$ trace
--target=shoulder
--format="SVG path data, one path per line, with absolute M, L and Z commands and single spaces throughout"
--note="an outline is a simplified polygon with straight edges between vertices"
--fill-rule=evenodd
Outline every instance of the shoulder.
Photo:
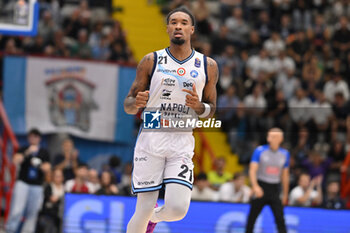
M 279 152 L 287 156 L 289 156 L 289 151 L 288 150 L 283 148 L 279 148 Z
M 214 59 L 210 57 L 206 57 L 206 60 L 208 68 L 210 67 L 214 67 L 217 68 L 217 63 Z
M 266 150 L 268 150 L 269 146 L 267 145 L 261 145 L 257 147 L 256 150 L 258 152 L 262 152 Z
M 144 64 L 151 64 L 153 65 L 154 60 L 155 56 L 155 52 L 151 52 L 151 53 L 146 54 L 141 60 L 139 63 L 139 65 Z
M 219 73 L 218 68 L 217 62 L 212 58 L 208 57 L 204 57 L 207 71 L 209 80 L 210 82 L 211 80 L 217 82 Z

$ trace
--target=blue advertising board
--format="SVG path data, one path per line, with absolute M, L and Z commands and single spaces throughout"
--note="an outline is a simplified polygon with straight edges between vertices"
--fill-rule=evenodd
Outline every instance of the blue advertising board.
M 102 196 L 75 194 L 66 194 L 65 199 L 63 233 L 119 233 L 126 232 L 126 226 L 134 211 L 136 202 L 136 198 L 132 197 L 110 196 Z M 188 214 L 183 220 L 176 222 L 163 222 L 158 224 L 154 232 L 155 233 L 233 233 L 244 232 L 247 216 L 249 209 L 249 205 L 245 204 L 239 204 L 212 202 L 196 202 L 192 201 Z M 330 210 L 310 208 L 285 207 L 285 214 L 286 222 L 288 229 L 288 233 L 309 233 L 313 232 L 324 233 L 350 233 L 350 211 L 342 210 Z M 255 233 L 270 233 L 277 232 L 274 222 L 272 213 L 268 207 L 265 207 L 257 221 L 255 227 Z M 162 206 L 163 202 L 161 199 L 158 203 Z

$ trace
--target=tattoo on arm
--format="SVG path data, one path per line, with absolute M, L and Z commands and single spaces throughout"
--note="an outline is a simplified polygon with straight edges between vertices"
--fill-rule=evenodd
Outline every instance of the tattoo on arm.
M 125 111 L 129 114 L 136 114 L 138 110 L 135 106 L 135 97 L 137 96 L 138 92 L 145 91 L 148 85 L 149 81 L 149 79 L 150 71 L 153 66 L 153 62 L 154 58 L 153 53 L 150 53 L 145 56 L 139 63 L 137 67 L 136 77 L 124 102 L 124 107 Z

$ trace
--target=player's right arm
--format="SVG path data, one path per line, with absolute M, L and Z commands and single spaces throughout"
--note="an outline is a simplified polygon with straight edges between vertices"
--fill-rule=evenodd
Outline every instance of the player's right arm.
M 136 114 L 140 108 L 145 107 L 147 103 L 149 95 L 149 91 L 145 89 L 148 87 L 150 77 L 154 63 L 154 57 L 153 53 L 150 53 L 143 57 L 143 58 L 140 62 L 137 67 L 136 77 L 134 81 L 124 102 L 124 109 L 127 114 Z

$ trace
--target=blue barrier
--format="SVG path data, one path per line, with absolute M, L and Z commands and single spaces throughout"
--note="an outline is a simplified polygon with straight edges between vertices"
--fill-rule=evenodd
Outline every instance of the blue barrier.
M 118 233 L 125 232 L 126 226 L 133 213 L 136 202 L 136 198 L 132 197 L 110 196 L 102 196 L 75 194 L 66 194 L 65 202 L 63 232 L 68 233 Z M 208 202 L 196 202 L 192 201 L 188 215 L 183 220 L 176 222 L 163 222 L 158 224 L 154 233 L 233 233 L 244 232 L 244 228 L 246 221 L 249 205 L 245 204 L 220 203 Z M 314 232 L 323 233 L 350 233 L 350 211 L 342 210 L 330 210 L 310 208 L 285 207 L 285 214 L 286 222 L 289 233 L 310 233 Z M 265 207 L 256 224 L 255 229 L 255 233 L 267 233 L 276 232 L 272 213 L 268 207 Z M 162 205 L 164 201 L 159 200 L 159 204 Z

